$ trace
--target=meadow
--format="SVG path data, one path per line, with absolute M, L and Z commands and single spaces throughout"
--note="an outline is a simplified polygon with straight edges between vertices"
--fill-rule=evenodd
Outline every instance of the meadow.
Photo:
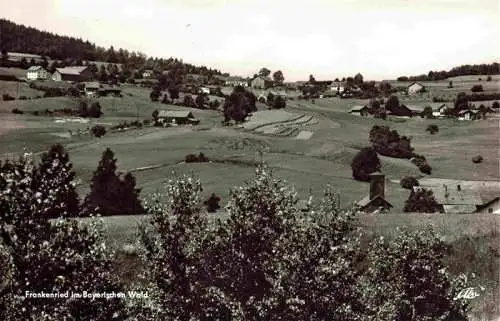
M 341 194 L 341 206 L 350 207 L 369 193 L 369 184 L 353 180 L 350 164 L 355 154 L 362 148 L 370 145 L 369 132 L 373 125 L 386 125 L 411 139 L 415 152 L 426 157 L 433 170 L 431 175 L 421 174 L 416 166 L 405 159 L 381 157 L 382 171 L 386 176 L 386 198 L 394 207 L 391 213 L 379 216 L 361 215 L 359 224 L 365 231 L 391 237 L 398 227 L 406 226 L 413 230 L 432 226 L 456 245 L 454 253 L 448 257 L 458 259 L 460 264 L 451 265 L 456 272 L 481 271 L 481 280 L 488 283 L 489 289 L 498 289 L 497 274 L 500 238 L 498 232 L 500 217 L 493 215 L 438 215 L 401 213 L 409 191 L 400 187 L 399 180 L 405 176 L 411 175 L 428 179 L 441 179 L 499 181 L 499 124 L 497 119 L 474 121 L 459 121 L 451 119 L 391 118 L 384 120 L 354 116 L 347 112 L 352 106 L 367 104 L 367 100 L 333 98 L 317 99 L 313 102 L 304 100 L 288 100 L 285 112 L 268 113 L 265 106 L 258 104 L 259 111 L 247 126 L 222 126 L 223 115 L 219 111 L 193 109 L 149 101 L 150 89 L 127 85 L 122 87 L 124 97 L 104 97 L 98 99 L 104 113 L 100 119 L 92 119 L 86 124 L 72 122 L 56 123 L 53 117 L 11 114 L 11 110 L 15 107 L 26 112 L 38 110 L 76 107 L 78 101 L 72 98 L 62 97 L 7 101 L 0 101 L 0 159 L 13 158 L 25 151 L 37 153 L 45 151 L 54 143 L 62 143 L 68 151 L 77 175 L 78 191 L 82 198 L 87 194 L 91 177 L 104 150 L 109 147 L 115 154 L 119 171 L 133 171 L 144 200 L 150 199 L 152 193 L 159 192 L 168 180 L 183 173 L 199 177 L 204 187 L 202 199 L 213 193 L 220 196 L 223 204 L 228 201 L 229 189 L 253 178 L 256 162 L 265 161 L 277 176 L 284 179 L 297 190 L 299 198 L 307 199 L 311 194 L 315 200 L 320 199 L 326 185 L 333 185 Z M 182 126 L 166 128 L 147 127 L 119 132 L 108 132 L 103 138 L 64 135 L 70 130 L 89 128 L 98 123 L 108 127 L 124 121 L 151 119 L 151 114 L 156 109 L 189 110 L 202 122 L 197 126 Z M 104 217 L 111 246 L 119 251 L 125 243 L 135 243 L 138 222 L 145 216 Z M 283 121 L 289 126 L 313 133 L 309 139 L 296 139 L 295 135 L 278 135 L 266 130 L 256 131 L 254 127 Z M 135 256 L 119 253 L 118 272 L 123 278 L 133 280 L 141 265 Z M 429 102 L 434 95 L 448 93 L 447 81 L 428 84 L 429 93 L 411 97 L 401 97 L 402 101 Z M 206 163 L 183 163 L 186 154 L 203 152 L 211 161 Z M 451 96 L 462 89 L 470 93 L 470 87 L 478 82 L 455 80 Z M 476 309 L 487 309 L 498 297 L 490 293 L 483 304 Z M 439 132 L 432 135 L 425 131 L 429 124 L 438 124 Z M 479 153 L 485 160 L 475 165 L 470 159 Z M 293 122 L 305 116 L 314 120 L 301 125 Z M 214 217 L 226 215 L 222 209 Z M 489 195 L 500 192 L 488 190 Z M 496 78 L 491 84 L 498 85 Z

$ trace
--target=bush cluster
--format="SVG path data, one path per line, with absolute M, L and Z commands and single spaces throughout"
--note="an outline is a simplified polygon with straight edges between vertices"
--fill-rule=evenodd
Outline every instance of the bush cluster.
M 426 131 L 430 133 L 430 134 L 434 134 L 438 132 L 439 132 L 439 127 L 435 124 L 431 124 L 427 126 Z
M 401 179 L 400 183 L 401 187 L 407 189 L 412 190 L 414 186 L 419 186 L 419 182 L 418 182 L 417 178 L 416 178 L 412 176 L 407 176 L 402 179 Z
M 202 153 L 200 151 L 199 155 L 193 154 L 189 154 L 185 156 L 185 161 L 186 163 L 201 162 L 207 162 L 209 161 L 207 157 Z
M 17 108 L 13 108 L 12 111 L 13 114 L 23 114 L 25 113 L 21 110 Z
M 119 130 L 127 128 L 142 128 L 144 124 L 144 122 L 139 121 L 135 120 L 137 121 L 126 122 L 128 121 L 121 122 L 120 124 L 116 125 L 110 127 L 111 130 Z
M 100 106 L 99 102 L 96 101 L 91 104 L 88 108 L 88 103 L 85 101 L 80 101 L 78 105 L 78 114 L 80 117 L 87 118 L 87 117 L 92 118 L 100 118 L 103 113 Z
M 471 89 L 472 92 L 483 92 L 483 89 L 482 85 L 473 85 Z
M 96 125 L 92 127 L 91 130 L 92 135 L 98 138 L 99 138 L 105 135 L 106 134 L 106 130 L 104 126 L 100 125 Z
M 12 96 L 7 93 L 6 93 L 2 95 L 4 101 L 10 101 L 15 100 L 15 97 Z
M 410 139 L 405 136 L 400 136 L 396 130 L 392 130 L 392 132 L 388 126 L 382 126 L 374 125 L 371 130 L 369 138 L 372 145 L 376 152 L 382 155 L 390 157 L 401 158 L 405 158 L 410 159 L 413 155 L 413 149 L 411 146 Z
M 415 154 L 414 154 L 412 160 L 411 158 L 412 163 L 416 165 L 422 173 L 424 173 L 430 175 L 432 171 L 432 169 L 430 165 L 428 163 L 425 157 L 421 155 Z

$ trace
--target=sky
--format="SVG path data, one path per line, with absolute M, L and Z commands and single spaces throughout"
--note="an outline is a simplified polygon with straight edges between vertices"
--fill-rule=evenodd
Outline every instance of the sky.
M 239 0 L 0 0 L 0 16 L 18 23 L 59 34 L 80 37 L 101 46 L 140 51 L 149 56 L 179 58 L 186 62 L 218 69 L 235 75 L 252 76 L 263 66 L 273 71 L 282 70 L 286 81 L 306 80 L 311 73 L 319 80 L 347 77 L 360 72 L 365 79 L 374 80 L 392 79 L 404 75 L 417 75 L 433 70 L 445 70 L 464 64 L 489 63 L 500 60 L 500 0 Z

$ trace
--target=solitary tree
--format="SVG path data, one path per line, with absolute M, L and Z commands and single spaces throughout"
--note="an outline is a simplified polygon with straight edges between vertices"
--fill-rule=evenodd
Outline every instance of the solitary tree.
M 390 111 L 393 111 L 400 107 L 400 103 L 398 97 L 394 95 L 391 95 L 387 100 L 386 105 L 385 103 L 385 108 Z
M 273 79 L 276 84 L 282 84 L 284 80 L 284 78 L 283 74 L 281 70 L 280 70 L 273 72 Z
M 116 163 L 117 159 L 114 158 L 114 154 L 108 147 L 103 154 L 96 171 L 94 171 L 90 186 L 90 192 L 85 199 L 84 206 L 87 214 L 97 213 L 103 215 L 115 215 L 138 214 L 144 213 L 144 209 L 139 201 L 138 196 L 140 190 L 135 188 L 135 180 L 131 174 L 127 173 L 123 180 L 116 172 L 117 168 Z
M 159 100 L 161 93 L 159 88 L 157 87 L 156 87 L 151 91 L 150 96 L 151 101 L 157 102 Z
M 268 68 L 264 67 L 259 70 L 259 74 L 258 74 L 259 76 L 268 77 L 271 73 L 271 72 Z
M 361 86 L 363 83 L 363 76 L 359 73 L 354 76 L 354 84 L 358 86 Z
M 364 181 L 369 181 L 369 174 L 380 170 L 381 166 L 377 153 L 372 147 L 365 147 L 359 151 L 353 159 L 351 163 L 352 173 L 353 178 L 357 180 Z

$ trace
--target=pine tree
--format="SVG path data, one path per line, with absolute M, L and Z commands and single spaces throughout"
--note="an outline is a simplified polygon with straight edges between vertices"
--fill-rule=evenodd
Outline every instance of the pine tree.
M 131 173 L 127 173 L 122 181 L 120 177 L 116 172 L 117 169 L 116 160 L 113 153 L 108 147 L 103 154 L 96 170 L 93 175 L 90 187 L 91 191 L 87 196 L 84 203 L 86 214 L 115 215 L 140 214 L 145 212 L 138 197 L 140 190 L 135 188 L 136 182 Z

